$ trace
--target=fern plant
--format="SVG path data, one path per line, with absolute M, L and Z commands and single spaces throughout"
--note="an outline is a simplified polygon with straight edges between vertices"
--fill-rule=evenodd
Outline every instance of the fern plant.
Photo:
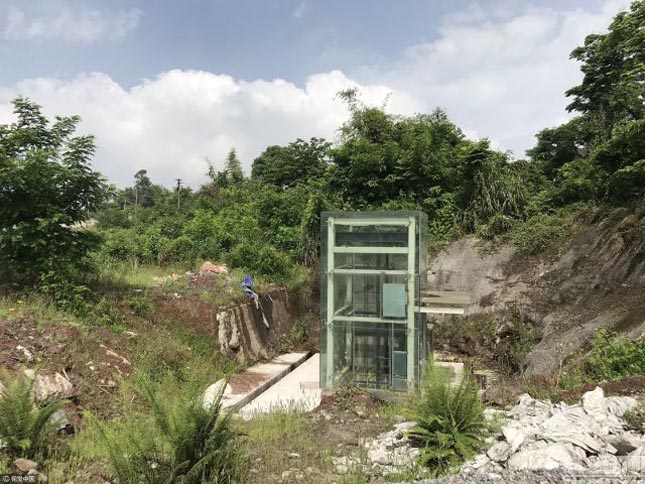
M 185 398 L 171 399 L 163 398 L 148 382 L 140 388 L 150 404 L 151 419 L 137 419 L 124 425 L 111 428 L 94 421 L 105 444 L 111 466 L 120 484 L 135 484 L 146 483 L 155 484 L 180 482 L 184 484 L 215 483 L 231 484 L 245 481 L 245 453 L 240 441 L 240 435 L 230 425 L 230 413 L 221 413 L 220 406 L 221 393 L 210 408 L 204 409 L 200 398 Z
M 414 413 L 417 425 L 409 431 L 408 435 L 412 442 L 421 448 L 420 463 L 430 468 L 432 473 L 436 475 L 443 474 L 463 461 L 473 456 L 483 445 L 483 441 L 491 432 L 483 413 L 483 406 L 479 397 L 477 384 L 471 376 L 465 374 L 457 386 L 453 385 L 446 372 L 430 364 L 422 383 L 422 394 Z
M 28 458 L 38 458 L 45 457 L 49 454 L 52 444 L 52 436 L 57 429 L 57 422 L 51 417 L 66 404 L 65 400 L 57 399 L 39 403 L 34 400 L 34 379 L 24 375 L 10 376 L 4 371 L 1 378 L 6 382 L 6 386 L 0 388 L 0 440 L 3 446 L 2 451 L 11 458 L 21 457 Z

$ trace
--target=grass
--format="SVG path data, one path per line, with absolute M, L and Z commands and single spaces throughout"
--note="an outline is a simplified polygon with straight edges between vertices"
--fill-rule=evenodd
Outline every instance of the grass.
M 248 445 L 252 452 L 252 459 L 259 459 L 256 467 L 260 475 L 268 475 L 272 474 L 280 476 L 282 472 L 296 466 L 300 469 L 311 467 L 318 469 L 330 469 L 330 459 L 333 449 L 329 448 L 320 440 L 316 436 L 320 424 L 298 409 L 285 409 L 258 416 L 247 422 L 237 422 L 241 431 L 247 435 Z M 296 459 L 288 454 L 295 452 L 300 456 Z M 314 475 L 311 482 L 317 482 Z
M 10 293 L 0 293 L 0 320 L 5 319 L 23 319 L 27 317 L 31 317 L 37 320 L 41 326 L 48 323 L 55 322 L 59 324 L 72 325 L 76 325 L 80 324 L 78 317 L 56 307 L 50 297 L 37 293 L 22 294 Z
M 98 264 L 98 272 L 96 276 L 96 282 L 100 285 L 108 285 L 135 288 L 151 288 L 157 286 L 157 278 L 176 273 L 183 275 L 186 270 L 184 266 L 174 266 L 162 267 L 155 265 L 143 264 L 135 266 L 129 263 L 105 260 Z

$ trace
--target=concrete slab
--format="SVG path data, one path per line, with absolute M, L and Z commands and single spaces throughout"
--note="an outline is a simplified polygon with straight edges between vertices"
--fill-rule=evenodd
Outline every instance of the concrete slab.
M 236 405 L 243 406 L 301 364 L 307 359 L 309 353 L 300 353 L 290 353 L 281 355 L 266 363 L 260 363 L 253 366 L 241 373 L 233 375 L 230 379 L 222 397 L 221 404 L 222 408 L 228 408 Z
M 460 362 L 434 361 L 434 365 L 446 373 L 448 377 L 451 381 L 451 386 L 455 387 L 459 386 L 463 378 L 464 374 L 464 364 Z
M 321 400 L 321 393 L 319 377 L 320 354 L 315 354 L 243 407 L 238 412 L 243 418 L 249 419 L 256 415 L 280 409 L 297 409 L 305 411 L 311 411 L 319 405 Z

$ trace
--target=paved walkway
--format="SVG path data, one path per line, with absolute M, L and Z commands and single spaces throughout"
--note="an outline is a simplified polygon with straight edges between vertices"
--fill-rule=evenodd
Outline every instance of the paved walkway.
M 294 408 L 306 411 L 311 411 L 319 405 L 321 400 L 321 391 L 319 381 L 319 366 L 320 360 L 318 352 L 303 363 L 246 405 L 240 409 L 239 414 L 248 419 L 255 415 L 269 412 L 273 410 Z
M 230 379 L 222 396 L 221 403 L 222 408 L 227 408 L 237 405 L 244 405 L 260 394 L 307 359 L 308 353 L 288 353 L 277 357 L 267 363 L 259 363 L 238 374 L 233 375 Z M 220 392 L 225 380 L 221 380 L 208 387 L 204 396 L 204 406 L 210 406 Z

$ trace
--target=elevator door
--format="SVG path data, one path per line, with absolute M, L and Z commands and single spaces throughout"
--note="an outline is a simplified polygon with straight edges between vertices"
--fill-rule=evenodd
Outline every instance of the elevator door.
M 353 342 L 353 368 L 354 382 L 359 385 L 369 388 L 389 388 L 391 384 L 391 338 L 390 331 L 384 328 L 364 329 L 356 328 L 354 333 Z

